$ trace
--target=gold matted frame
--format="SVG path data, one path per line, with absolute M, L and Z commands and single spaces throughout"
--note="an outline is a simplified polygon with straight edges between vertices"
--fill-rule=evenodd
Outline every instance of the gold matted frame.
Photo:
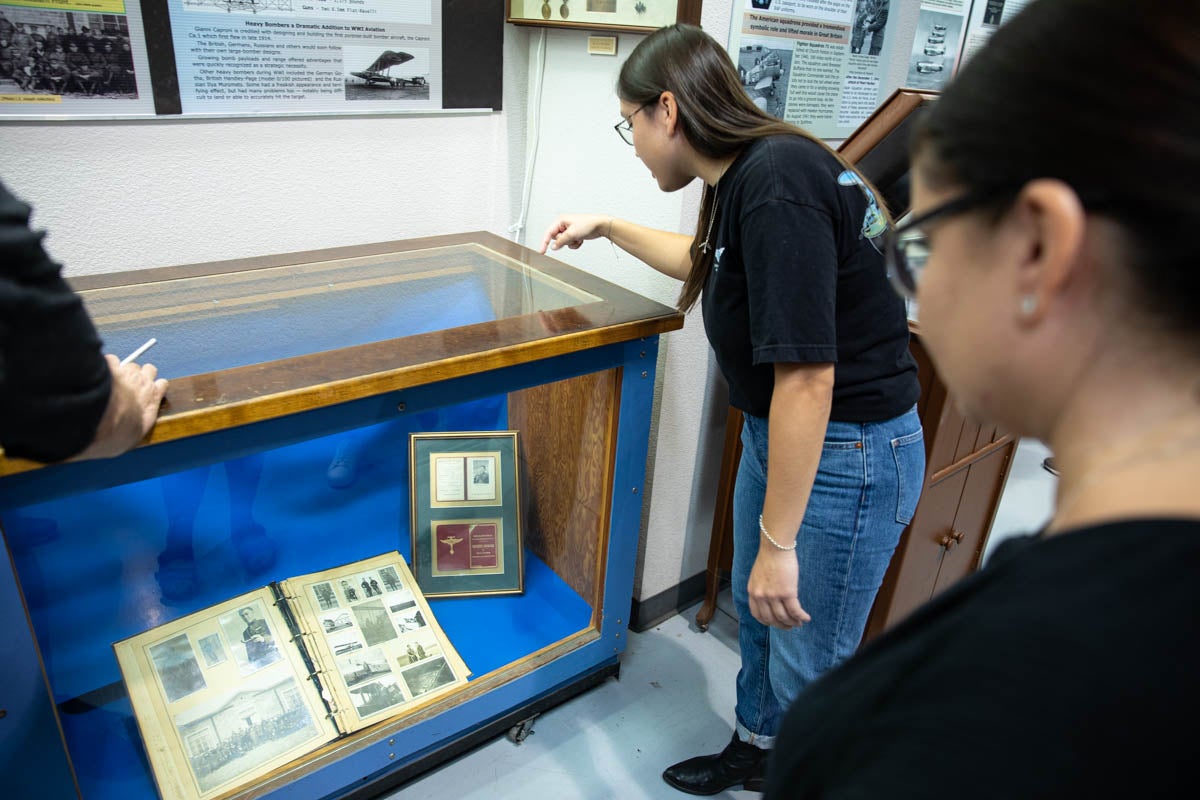
M 412 572 L 423 594 L 428 597 L 513 594 L 523 593 L 523 551 L 520 502 L 520 483 L 517 469 L 519 450 L 518 431 L 479 431 L 475 432 L 423 433 L 410 435 L 411 514 Z
M 702 0 L 507 0 L 507 22 L 520 25 L 562 28 L 572 28 L 611 32 L 649 33 L 655 29 L 680 22 L 699 25 Z

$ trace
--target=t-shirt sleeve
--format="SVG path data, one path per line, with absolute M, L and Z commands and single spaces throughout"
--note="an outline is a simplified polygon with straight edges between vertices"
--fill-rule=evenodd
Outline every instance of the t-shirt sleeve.
M 772 200 L 756 208 L 743 220 L 741 232 L 746 269 L 753 363 L 833 363 L 837 361 L 836 292 L 838 273 L 838 254 L 833 221 L 828 212 L 817 207 L 785 200 Z
M 0 185 L 0 443 L 8 456 L 48 462 L 65 459 L 85 449 L 91 441 L 109 400 L 112 378 L 101 352 L 101 342 L 80 298 L 63 279 L 60 265 L 51 260 L 42 246 L 43 234 L 29 229 L 30 209 Z

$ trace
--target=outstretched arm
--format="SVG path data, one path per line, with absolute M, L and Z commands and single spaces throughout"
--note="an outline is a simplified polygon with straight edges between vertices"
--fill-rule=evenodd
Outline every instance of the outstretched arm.
M 628 221 L 604 215 L 562 215 L 547 229 L 540 252 L 568 247 L 576 250 L 587 240 L 605 237 L 636 258 L 664 274 L 681 281 L 686 279 L 691 269 L 690 247 L 693 240 L 689 235 L 668 232 L 638 225 Z

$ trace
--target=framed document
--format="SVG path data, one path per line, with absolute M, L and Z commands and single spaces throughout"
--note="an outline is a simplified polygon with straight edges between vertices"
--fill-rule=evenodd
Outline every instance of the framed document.
M 610 31 L 622 31 L 646 33 L 661 27 L 683 22 L 700 25 L 701 0 L 508 0 L 507 21 L 514 24 Z
M 523 559 L 519 483 L 517 471 L 518 439 L 516 431 L 411 434 L 410 442 L 412 569 L 419 588 L 426 597 L 501 594 L 515 594 L 523 592 Z

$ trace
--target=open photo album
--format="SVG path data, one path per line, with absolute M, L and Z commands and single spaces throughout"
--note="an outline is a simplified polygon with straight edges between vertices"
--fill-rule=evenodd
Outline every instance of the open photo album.
M 374 724 L 410 715 L 466 682 L 470 672 L 434 618 L 401 553 L 393 552 L 328 570 L 279 581 L 177 619 L 113 645 L 160 795 L 168 800 L 213 800 L 231 795 L 327 743 Z

